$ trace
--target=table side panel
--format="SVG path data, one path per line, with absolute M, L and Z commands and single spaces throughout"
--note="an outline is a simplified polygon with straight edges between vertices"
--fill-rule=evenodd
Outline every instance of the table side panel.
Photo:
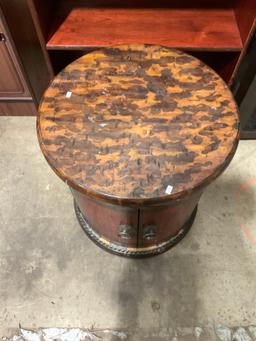
M 128 247 L 137 247 L 138 223 L 138 209 L 108 204 L 90 199 L 81 193 L 73 189 L 71 189 L 73 195 L 82 213 L 88 222 L 95 231 L 105 239 Z
M 170 239 L 175 236 L 181 231 L 183 226 L 188 220 L 196 206 L 197 205 L 203 190 L 201 189 L 194 192 L 189 195 L 185 198 L 181 200 L 177 200 L 176 202 L 170 202 L 170 205 L 166 206 L 161 206 L 147 207 L 140 209 L 138 247 L 145 247 L 162 243 Z

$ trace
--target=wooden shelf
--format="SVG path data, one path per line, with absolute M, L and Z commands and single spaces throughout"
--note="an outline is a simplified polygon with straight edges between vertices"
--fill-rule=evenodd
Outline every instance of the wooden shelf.
M 69 12 L 64 15 L 60 13 L 55 16 L 55 21 L 52 27 L 52 32 L 47 44 L 47 49 L 56 50 L 61 50 L 66 49 L 75 50 L 126 43 L 146 43 L 157 44 L 191 50 L 236 51 L 240 51 L 243 46 L 233 9 L 225 8 L 112 8 L 71 8 Z

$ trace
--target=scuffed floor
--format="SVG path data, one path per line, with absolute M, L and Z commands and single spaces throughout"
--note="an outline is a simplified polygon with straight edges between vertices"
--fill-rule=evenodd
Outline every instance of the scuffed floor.
M 126 333 L 118 331 L 110 330 L 91 331 L 78 328 L 45 328 L 34 330 L 28 330 L 20 328 L 17 334 L 9 338 L 5 338 L 5 341 L 52 341 L 56 340 L 61 341 L 85 341 L 90 340 L 94 341 L 103 340 L 114 340 L 118 341 L 127 340 L 128 337 Z
M 121 340 L 113 332 L 124 333 L 127 340 L 150 341 L 251 341 L 255 340 L 256 308 L 256 141 L 242 141 L 234 159 L 225 173 L 206 190 L 201 200 L 194 225 L 182 242 L 165 254 L 142 260 L 126 259 L 111 255 L 96 247 L 84 234 L 76 220 L 70 191 L 48 166 L 38 147 L 35 128 L 35 117 L 0 117 L 0 296 L 0 336 L 12 339 L 16 335 L 19 340 L 26 340 L 19 329 L 19 324 L 25 329 L 38 331 L 42 328 L 56 327 L 61 328 L 80 328 L 97 334 L 107 330 L 111 332 L 99 336 L 103 340 Z
M 33 330 L 28 330 L 21 328 L 11 337 L 4 337 L 2 341 L 91 341 L 114 341 L 133 340 L 134 338 L 138 340 L 151 340 L 188 341 L 196 340 L 194 341 L 207 340 L 236 341 L 251 341 L 256 340 L 256 326 L 231 328 L 225 327 L 208 327 L 204 328 L 199 327 L 191 328 L 168 328 L 157 333 L 153 333 L 150 335 L 146 332 L 142 334 L 140 330 L 136 330 L 125 332 L 114 330 L 88 330 L 77 328 L 44 328 Z

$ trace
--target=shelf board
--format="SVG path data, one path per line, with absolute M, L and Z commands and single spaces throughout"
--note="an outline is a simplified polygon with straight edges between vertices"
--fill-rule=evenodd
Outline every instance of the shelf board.
M 191 50 L 236 51 L 240 51 L 243 47 L 233 9 L 225 8 L 144 8 L 90 8 L 83 7 L 79 8 L 71 8 L 66 16 L 60 13 L 56 15 L 56 21 L 53 25 L 52 32 L 47 44 L 47 48 L 55 50 L 60 49 L 72 49 L 70 50 L 116 45 L 124 43 L 142 43 L 157 44 Z

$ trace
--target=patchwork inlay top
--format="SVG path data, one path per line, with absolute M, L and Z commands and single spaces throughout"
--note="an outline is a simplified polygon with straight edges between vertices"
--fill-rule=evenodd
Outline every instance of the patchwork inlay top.
M 58 175 L 71 186 L 89 195 L 118 201 L 127 200 L 145 202 L 153 198 L 161 200 L 178 197 L 199 186 L 207 183 L 220 173 L 234 154 L 238 139 L 238 114 L 236 105 L 230 91 L 222 79 L 211 69 L 197 59 L 180 51 L 164 47 L 149 45 L 124 45 L 98 50 L 85 55 L 72 63 L 59 73 L 45 93 L 40 106 L 38 120 L 38 134 L 41 147 L 46 158 Z

